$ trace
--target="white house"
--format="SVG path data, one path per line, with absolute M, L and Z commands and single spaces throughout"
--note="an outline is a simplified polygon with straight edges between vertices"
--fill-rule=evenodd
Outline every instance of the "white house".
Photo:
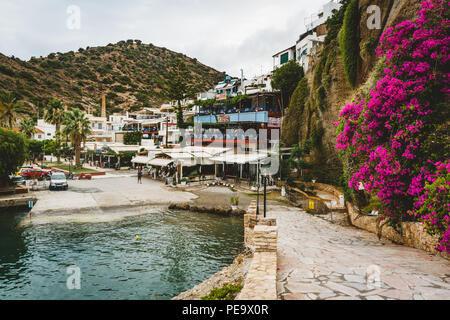
M 199 93 L 197 95 L 197 100 L 207 100 L 214 99 L 216 96 L 216 91 L 213 89 L 208 90 L 210 91 Z
M 316 13 L 305 19 L 305 24 L 307 32 L 308 31 L 315 29 L 316 27 L 325 23 L 328 19 L 330 17 L 333 15 L 333 10 L 338 10 L 341 6 L 341 5 L 338 0 L 331 0 L 322 6 L 322 7 L 320 11 Z
M 300 35 L 295 47 L 296 55 L 296 60 L 303 68 L 305 72 L 307 71 L 311 60 L 317 57 L 318 49 L 321 48 L 325 39 L 327 32 L 325 25 L 326 21 L 332 16 L 334 10 L 338 10 L 342 5 L 336 1 L 330 1 L 323 5 L 323 6 L 319 12 L 313 15 L 305 21 L 305 26 L 307 31 Z
M 291 60 L 295 60 L 296 58 L 296 47 L 295 45 L 279 52 L 274 55 L 273 56 L 273 60 L 274 70 L 280 67 L 284 64 Z
M 258 76 L 256 76 L 250 79 L 245 79 L 244 82 L 242 93 L 245 94 L 252 94 L 266 92 L 272 92 L 271 79 L 272 81 L 272 75 L 270 72 L 269 74 L 265 74 Z
M 56 127 L 55 125 L 47 123 L 42 119 L 38 119 L 37 125 L 35 127 L 35 133 L 33 137 L 34 140 L 39 140 L 39 141 L 55 139 Z

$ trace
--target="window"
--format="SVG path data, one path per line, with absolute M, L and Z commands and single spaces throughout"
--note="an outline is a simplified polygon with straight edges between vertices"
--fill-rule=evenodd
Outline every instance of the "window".
M 289 52 L 287 52 L 283 54 L 280 57 L 280 63 L 281 65 L 287 62 L 288 62 L 289 58 Z
M 102 123 L 98 123 L 98 129 L 102 129 Z
M 95 128 L 95 123 L 92 123 L 91 127 L 92 125 L 92 128 Z

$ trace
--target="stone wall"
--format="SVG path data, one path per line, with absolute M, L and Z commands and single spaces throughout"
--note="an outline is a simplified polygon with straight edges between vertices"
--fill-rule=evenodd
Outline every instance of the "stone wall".
M 440 253 L 435 250 L 436 245 L 439 243 L 438 237 L 429 235 L 423 231 L 423 224 L 419 222 L 403 222 L 401 225 L 402 235 L 393 228 L 381 222 L 381 224 L 377 222 L 377 217 L 373 216 L 368 216 L 360 214 L 356 208 L 352 204 L 347 202 L 348 214 L 351 224 L 357 227 L 371 232 L 377 234 L 380 238 L 382 237 L 388 239 L 397 243 L 401 243 L 407 246 L 424 250 L 433 254 L 439 255 L 446 259 L 450 259 L 450 255 L 444 252 Z
M 325 184 L 319 183 L 315 183 L 305 182 L 304 185 L 312 187 L 317 190 L 323 191 L 332 194 L 335 198 L 339 198 L 339 196 L 343 195 L 343 192 L 337 188 L 333 186 Z
M 245 245 L 254 252 L 252 261 L 243 284 L 243 289 L 235 300 L 277 300 L 276 282 L 277 266 L 277 250 L 278 228 L 276 225 L 276 219 L 272 218 L 264 218 L 256 215 L 256 202 L 252 200 L 247 212 L 244 216 L 244 233 Z

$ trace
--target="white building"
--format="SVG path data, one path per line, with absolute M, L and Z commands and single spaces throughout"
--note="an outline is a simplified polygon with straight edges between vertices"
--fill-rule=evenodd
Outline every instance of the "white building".
M 273 74 L 263 74 L 265 75 L 256 76 L 250 79 L 246 79 L 245 78 L 243 87 L 242 94 L 252 94 L 266 92 L 272 92 L 273 90 L 271 85 L 272 75 Z
M 42 119 L 38 119 L 37 125 L 35 127 L 35 133 L 33 137 L 34 140 L 39 140 L 39 141 L 56 139 L 55 138 L 56 130 L 56 126 L 52 124 L 50 124 L 46 122 Z
M 295 60 L 296 58 L 296 49 L 295 45 L 293 46 L 288 48 L 273 55 L 273 60 L 274 70 L 280 67 L 284 64 L 291 60 Z
M 207 100 L 214 99 L 216 96 L 216 91 L 213 89 L 208 90 L 210 91 L 199 93 L 197 95 L 197 100 Z
M 318 51 L 322 46 L 327 33 L 325 23 L 333 14 L 333 10 L 338 10 L 341 6 L 338 0 L 328 1 L 328 2 L 322 6 L 321 10 L 305 20 L 305 24 L 306 32 L 302 33 L 297 41 L 295 46 L 288 48 L 273 55 L 273 60 L 274 70 L 291 60 L 296 60 L 303 68 L 305 72 L 308 70 L 311 59 L 316 58 Z
M 325 25 L 326 21 L 332 16 L 334 10 L 338 10 L 341 6 L 341 4 L 335 1 L 328 1 L 318 13 L 313 15 L 305 21 L 306 32 L 300 35 L 300 36 L 296 43 L 296 60 L 303 68 L 305 72 L 308 70 L 310 62 L 313 59 L 318 56 L 318 49 L 321 48 L 325 39 L 327 32 Z
M 341 6 L 341 5 L 338 0 L 331 0 L 324 4 L 319 12 L 311 15 L 311 16 L 305 19 L 305 26 L 307 31 L 313 30 L 314 29 L 318 26 L 324 24 L 328 19 L 330 17 L 333 15 L 333 10 L 338 10 Z

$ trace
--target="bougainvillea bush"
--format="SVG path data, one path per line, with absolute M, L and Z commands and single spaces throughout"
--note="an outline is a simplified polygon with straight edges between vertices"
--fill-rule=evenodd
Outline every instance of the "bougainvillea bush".
M 448 134 L 449 110 L 449 89 L 450 65 L 449 44 L 450 2 L 442 0 L 422 1 L 422 7 L 414 21 L 405 21 L 386 30 L 381 37 L 379 45 L 376 51 L 379 57 L 386 60 L 383 76 L 373 88 L 358 92 L 354 101 L 343 109 L 338 124 L 338 135 L 336 147 L 345 159 L 349 180 L 349 187 L 358 190 L 361 182 L 366 192 L 376 195 L 380 202 L 381 219 L 387 219 L 394 227 L 402 221 L 423 221 L 427 232 L 440 235 L 441 243 L 438 249 L 450 252 L 448 231 L 449 209 L 448 202 L 449 138 Z

